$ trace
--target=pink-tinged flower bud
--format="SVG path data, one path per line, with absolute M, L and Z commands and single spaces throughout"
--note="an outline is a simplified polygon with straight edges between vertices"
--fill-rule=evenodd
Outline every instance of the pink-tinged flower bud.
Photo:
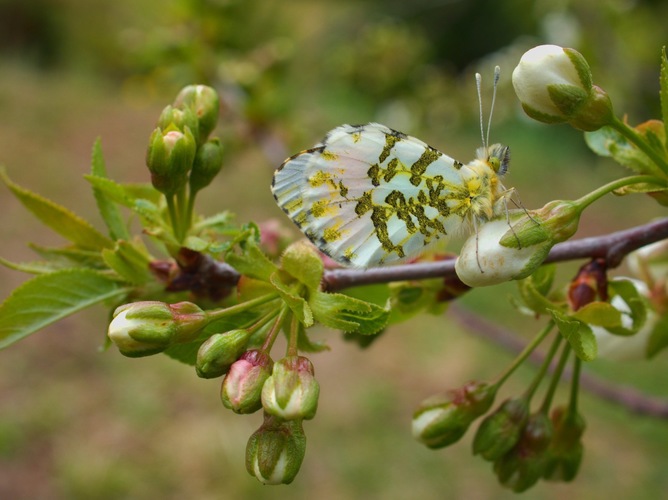
M 581 54 L 573 49 L 560 47 L 555 45 L 540 45 L 526 52 L 522 57 L 512 76 L 513 86 L 525 112 L 532 118 L 545 123 L 568 123 L 581 130 L 593 131 L 611 123 L 614 118 L 611 101 L 607 93 L 592 83 L 592 76 L 588 63 Z
M 190 341 L 203 328 L 208 324 L 207 314 L 194 304 L 187 302 L 171 304 L 155 301 L 145 301 L 127 304 L 119 307 L 115 310 L 108 331 L 109 338 L 118 348 L 123 355 L 130 357 L 139 357 L 158 353 L 163 351 L 172 344 Z
M 152 184 L 157 190 L 166 195 L 172 195 L 186 184 L 188 173 L 192 167 L 196 151 L 196 144 L 193 135 L 187 126 L 183 132 L 173 126 L 166 129 L 156 128 L 149 139 L 149 145 L 146 158 L 146 163 L 151 175 Z
M 310 419 L 314 417 L 317 409 L 319 390 L 319 385 L 314 376 L 314 369 L 312 364 L 307 358 L 300 356 L 287 356 L 274 364 L 272 374 L 266 381 L 263 387 L 261 396 L 262 405 L 267 413 L 285 420 Z
M 199 377 L 204 378 L 213 378 L 218 377 L 226 373 L 230 367 L 241 355 L 244 351 L 250 337 L 248 330 L 242 329 L 235 329 L 227 332 L 215 334 L 205 341 L 199 348 L 196 360 L 196 372 Z
M 455 270 L 460 280 L 467 285 L 473 287 L 495 285 L 503 282 L 525 278 L 531 274 L 541 265 L 554 245 L 571 237 L 577 229 L 581 210 L 576 204 L 568 201 L 552 201 L 540 209 L 527 212 L 523 210 L 513 210 L 481 225 L 477 233 L 469 237 L 464 244 L 455 264 Z
M 487 412 L 493 403 L 497 387 L 481 382 L 471 382 L 460 388 L 448 391 L 445 395 L 426 399 L 414 413 L 412 423 L 412 433 L 415 438 L 430 448 L 441 448 L 454 443 L 462 437 L 475 419 Z
M 183 88 L 177 96 L 174 102 L 174 107 L 179 108 L 188 108 L 192 110 L 197 117 L 198 125 L 198 144 L 204 143 L 217 125 L 220 105 L 218 94 L 213 88 L 203 85 L 190 85 Z
M 473 443 L 473 454 L 479 454 L 486 460 L 493 462 L 500 458 L 516 445 L 529 416 L 529 406 L 525 398 L 507 399 L 496 411 L 485 418 L 481 423 L 476 433 Z
M 554 428 L 554 435 L 549 448 L 549 457 L 542 477 L 548 480 L 569 482 L 574 479 L 579 469 L 583 454 L 582 436 L 586 427 L 586 423 L 580 414 L 569 412 L 567 408 L 559 407 L 553 410 L 551 417 Z
M 218 138 L 213 138 L 203 144 L 198 149 L 194 161 L 189 180 L 191 192 L 196 192 L 209 185 L 220 171 L 223 163 L 223 148 Z
M 517 444 L 508 452 L 494 463 L 494 470 L 500 483 L 516 492 L 522 492 L 534 485 L 543 476 L 549 456 L 548 450 L 553 434 L 553 427 L 549 417 L 541 411 L 530 416 Z
M 299 470 L 305 454 L 306 444 L 306 438 L 303 431 L 301 420 L 283 421 L 265 413 L 264 423 L 249 439 L 246 450 L 246 468 L 248 472 L 262 483 L 274 485 L 279 484 L 288 484 L 293 481 Z
M 252 413 L 263 407 L 261 397 L 263 385 L 272 373 L 273 362 L 268 354 L 260 350 L 251 350 L 242 354 L 240 358 L 232 364 L 223 382 L 221 389 L 221 398 L 224 406 L 239 414 L 247 414 Z

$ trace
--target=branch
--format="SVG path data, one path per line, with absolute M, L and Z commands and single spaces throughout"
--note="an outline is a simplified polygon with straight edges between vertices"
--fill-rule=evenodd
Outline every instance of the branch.
M 584 258 L 604 258 L 609 268 L 617 267 L 628 253 L 646 245 L 668 238 L 668 217 L 641 226 L 600 236 L 567 241 L 554 245 L 544 263 L 567 261 Z M 424 263 L 419 263 L 364 269 L 337 269 L 326 271 L 323 280 L 326 291 L 333 291 L 356 286 L 407 280 L 415 280 L 456 276 L 454 268 L 455 258 L 447 260 Z
M 668 419 L 668 400 L 648 396 L 633 388 L 626 386 L 618 386 L 590 373 L 582 372 L 580 376 L 581 387 L 602 399 L 620 406 L 636 414 L 662 419 Z M 527 343 L 511 332 L 479 316 L 460 307 L 450 306 L 449 315 L 471 332 L 496 344 L 515 354 L 521 352 Z M 529 358 L 534 365 L 540 365 L 546 356 L 542 353 L 535 350 Z M 566 379 L 570 378 L 571 373 L 566 372 Z

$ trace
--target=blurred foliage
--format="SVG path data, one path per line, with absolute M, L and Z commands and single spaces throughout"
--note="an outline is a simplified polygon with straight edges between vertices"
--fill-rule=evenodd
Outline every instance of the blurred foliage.
M 35 176 L 40 188 L 52 189 L 80 206 L 94 202 L 78 196 L 89 188 L 75 178 L 77 165 L 87 164 L 93 137 L 82 132 L 102 133 L 104 146 L 111 143 L 110 171 L 136 179 L 156 110 L 135 109 L 127 102 L 163 102 L 185 84 L 197 82 L 215 86 L 224 98 L 222 134 L 230 148 L 225 184 L 219 186 L 227 203 L 244 217 L 271 213 L 268 187 L 271 169 L 287 156 L 316 142 L 325 131 L 341 123 L 379 121 L 422 138 L 464 161 L 479 143 L 473 72 L 482 71 L 486 89 L 495 63 L 503 68 L 493 134 L 514 147 L 513 185 L 528 179 L 521 198 L 528 206 L 557 192 L 572 196 L 583 194 L 590 175 L 605 176 L 574 131 L 529 125 L 516 118 L 519 107 L 512 94 L 509 75 L 525 48 L 544 42 L 576 47 L 591 63 L 594 76 L 633 123 L 658 115 L 658 65 L 660 48 L 668 38 L 668 3 L 660 0 L 513 0 L 501 3 L 490 0 L 292 0 L 115 0 L 0 0 L 0 61 L 5 68 L 0 95 L 0 161 Z M 88 314 L 2 353 L 0 388 L 0 497 L 7 498 L 216 498 L 226 493 L 235 498 L 272 498 L 286 493 L 262 488 L 244 472 L 239 456 L 251 425 L 226 414 L 214 396 L 219 388 L 184 375 L 184 368 L 166 360 L 137 364 L 114 355 L 94 356 L 103 334 L 99 314 Z M 334 351 L 317 359 L 325 393 L 320 418 L 307 429 L 311 443 L 302 477 L 291 488 L 295 498 L 310 498 L 314 487 L 328 486 L 322 498 L 402 497 L 439 498 L 507 498 L 482 464 L 466 455 L 465 444 L 446 453 L 428 453 L 407 435 L 412 406 L 425 394 L 443 387 L 443 380 L 462 380 L 490 369 L 499 357 L 498 347 L 480 345 L 440 318 L 427 318 L 386 335 L 365 354 L 333 341 Z M 624 412 L 590 400 L 593 416 L 584 468 L 576 486 L 540 486 L 531 498 L 557 498 L 577 492 L 583 499 L 639 495 L 654 499 L 666 492 L 666 424 L 630 419 Z M 664 397 L 666 388 L 643 365 L 622 370 L 602 364 L 604 372 L 622 383 L 633 383 Z M 494 315 L 508 308 L 504 298 L 512 288 L 493 288 L 466 297 L 465 304 Z M 0 202 L 11 225 L 10 239 L 37 239 L 3 192 Z M 627 204 L 616 223 L 630 221 L 637 206 Z M 595 220 L 598 232 L 614 224 Z M 523 163 L 524 158 L 542 158 L 538 165 Z M 3 298 L 9 293 L 8 279 L 2 285 Z M 220 210 L 220 193 L 210 203 Z

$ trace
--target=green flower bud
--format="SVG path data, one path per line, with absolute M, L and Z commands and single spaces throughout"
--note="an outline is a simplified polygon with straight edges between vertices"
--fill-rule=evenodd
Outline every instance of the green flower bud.
M 580 211 L 575 204 L 567 201 L 554 201 L 547 204 L 541 209 L 529 212 L 522 210 L 509 211 L 480 226 L 477 233 L 467 239 L 455 264 L 456 273 L 462 282 L 471 287 L 495 285 L 503 282 L 525 278 L 534 272 L 543 262 L 554 244 L 569 238 L 576 232 L 579 220 Z
M 312 419 L 315 415 L 317 408 L 319 392 L 319 383 L 315 380 L 313 365 L 307 358 L 300 356 L 287 356 L 274 364 L 272 373 L 263 386 L 261 397 L 262 405 L 267 413 L 285 420 L 306 419 Z
M 182 109 L 187 108 L 191 109 L 197 117 L 198 125 L 198 144 L 204 143 L 217 125 L 219 110 L 219 98 L 217 93 L 213 88 L 203 85 L 190 85 L 183 88 L 177 96 L 174 102 L 174 107 Z
M 306 444 L 306 438 L 303 431 L 301 420 L 282 421 L 265 413 L 264 423 L 249 439 L 246 450 L 246 470 L 264 484 L 288 484 L 292 482 L 298 473 L 305 454 Z
M 261 394 L 263 386 L 272 373 L 273 362 L 268 354 L 260 350 L 249 350 L 241 355 L 239 359 L 232 364 L 223 382 L 221 389 L 221 398 L 224 406 L 239 414 L 247 414 L 252 413 L 262 408 Z
M 188 173 L 192 167 L 196 150 L 196 143 L 190 129 L 186 127 L 184 131 L 179 131 L 174 125 L 166 129 L 156 128 L 150 138 L 147 152 L 146 163 L 150 172 L 153 185 L 157 190 L 166 195 L 174 195 L 187 181 Z
M 169 105 L 164 108 L 158 120 L 157 126 L 163 130 L 171 129 L 170 130 L 176 129 L 182 132 L 189 128 L 197 143 L 198 125 L 198 121 L 196 116 L 190 108 L 179 109 Z
M 508 452 L 494 463 L 494 470 L 500 483 L 516 492 L 522 492 L 534 485 L 543 476 L 549 456 L 548 450 L 553 434 L 553 428 L 549 417 L 542 412 L 530 416 L 517 444 Z
M 483 382 L 471 382 L 460 388 L 448 391 L 445 395 L 426 399 L 414 413 L 412 423 L 412 433 L 415 438 L 430 448 L 441 448 L 454 443 L 462 437 L 475 419 L 487 412 L 493 403 L 496 391 L 496 387 Z
M 551 417 L 554 428 L 554 435 L 549 450 L 549 457 L 543 475 L 546 480 L 563 481 L 568 482 L 574 479 L 579 469 L 583 454 L 582 436 L 586 427 L 586 423 L 580 414 L 569 412 L 565 407 L 560 407 L 553 410 Z
M 244 329 L 236 329 L 223 333 L 214 334 L 201 345 L 198 351 L 196 362 L 196 371 L 198 376 L 202 378 L 214 378 L 223 375 L 228 371 L 230 367 L 239 357 L 244 351 L 250 337 L 250 333 Z
M 158 353 L 163 351 L 172 344 L 190 341 L 208 322 L 206 313 L 194 304 L 187 302 L 171 304 L 155 301 L 145 301 L 132 303 L 121 306 L 115 310 L 108 331 L 109 338 L 118 348 L 123 355 L 130 357 L 139 357 Z
M 218 138 L 213 138 L 203 144 L 198 148 L 190 175 L 190 187 L 192 192 L 196 192 L 209 185 L 220 171 L 222 167 L 223 159 L 223 148 Z
M 600 88 L 593 85 L 591 71 L 587 62 L 581 54 L 573 49 L 565 48 L 554 45 L 540 45 L 526 52 L 522 57 L 512 76 L 513 86 L 525 112 L 532 118 L 545 123 L 568 123 L 581 130 L 593 131 L 611 123 L 614 118 L 611 102 L 608 95 Z
M 529 405 L 525 398 L 507 399 L 496 411 L 485 418 L 480 425 L 473 440 L 473 453 L 481 455 L 485 460 L 496 461 L 516 445 L 529 416 Z

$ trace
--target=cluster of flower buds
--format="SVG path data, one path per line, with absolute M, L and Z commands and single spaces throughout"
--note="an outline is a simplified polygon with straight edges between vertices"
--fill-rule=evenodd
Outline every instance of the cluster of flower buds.
M 189 85 L 180 92 L 172 105 L 166 107 L 161 114 L 156 128 L 151 135 L 146 160 L 154 187 L 164 195 L 173 195 L 185 186 L 189 179 L 192 192 L 196 192 L 209 184 L 222 168 L 222 147 L 219 140 L 208 138 L 217 124 L 219 109 L 219 99 L 215 89 L 202 85 Z
M 233 365 L 223 383 L 222 390 L 223 405 L 238 413 L 247 413 L 264 408 L 264 423 L 251 437 L 247 445 L 246 458 L 246 466 L 249 473 L 265 484 L 288 484 L 294 479 L 301 465 L 305 452 L 306 443 L 301 421 L 314 418 L 317 409 L 319 390 L 319 383 L 315 380 L 313 366 L 307 358 L 295 355 L 286 357 L 272 364 L 268 356 L 260 351 L 250 351 Z

